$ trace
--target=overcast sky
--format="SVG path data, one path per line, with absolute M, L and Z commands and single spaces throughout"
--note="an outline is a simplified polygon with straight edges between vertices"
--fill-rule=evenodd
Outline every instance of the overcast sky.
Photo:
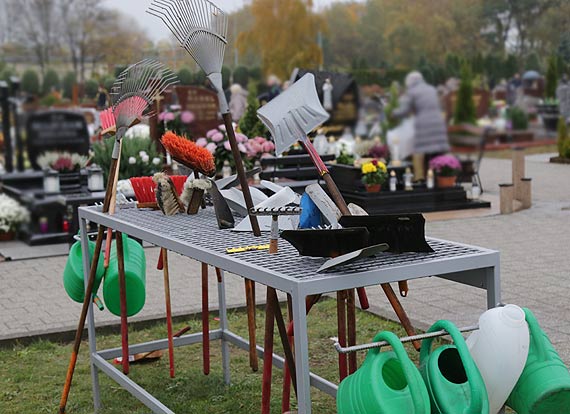
M 145 28 L 153 40 L 159 40 L 168 37 L 169 31 L 159 19 L 145 13 L 146 8 L 150 5 L 151 0 L 105 0 L 106 5 L 112 8 L 116 8 L 137 20 L 140 25 Z M 238 9 L 244 4 L 245 0 L 214 0 L 213 2 L 226 11 L 232 11 Z M 337 1 L 347 1 L 345 0 L 314 0 L 316 7 L 320 8 Z

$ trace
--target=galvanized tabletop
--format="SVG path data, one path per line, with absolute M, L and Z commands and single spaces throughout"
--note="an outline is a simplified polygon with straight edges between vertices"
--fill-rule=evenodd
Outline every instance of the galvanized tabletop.
M 231 254 L 226 253 L 226 248 L 241 247 L 269 243 L 270 232 L 263 233 L 261 237 L 255 237 L 251 234 L 218 229 L 213 209 L 207 208 L 192 216 L 184 214 L 166 217 L 160 211 L 138 210 L 131 204 L 117 210 L 113 216 L 101 213 L 101 207 L 83 207 L 79 209 L 83 241 L 87 239 L 85 220 L 106 226 L 156 245 L 290 294 L 295 328 L 294 343 L 297 379 L 298 413 L 311 414 L 310 386 L 314 386 L 335 397 L 337 385 L 310 372 L 309 363 L 306 306 L 306 296 L 424 277 L 437 276 L 486 290 L 489 309 L 500 304 L 499 252 L 483 248 L 430 238 L 428 242 L 433 249 L 434 253 L 406 253 L 402 254 L 384 253 L 343 266 L 327 273 L 315 273 L 327 259 L 302 257 L 286 240 L 279 239 L 279 253 L 271 255 L 265 250 Z M 97 352 L 94 321 L 90 315 L 89 330 L 95 408 L 99 406 L 98 370 L 106 373 L 156 413 L 173 413 L 167 407 L 107 363 L 105 359 L 120 355 L 120 349 Z M 224 377 L 229 384 L 229 342 L 243 349 L 248 349 L 248 342 L 232 332 L 227 324 L 224 283 L 218 283 L 221 329 L 211 332 L 210 339 L 221 339 Z M 130 346 L 131 352 L 146 352 L 166 345 L 163 341 Z M 175 345 L 187 345 L 201 341 L 201 334 L 193 334 L 176 340 Z M 283 358 L 273 355 L 273 362 L 278 367 L 283 367 Z M 258 356 L 263 357 L 264 349 L 258 346 Z

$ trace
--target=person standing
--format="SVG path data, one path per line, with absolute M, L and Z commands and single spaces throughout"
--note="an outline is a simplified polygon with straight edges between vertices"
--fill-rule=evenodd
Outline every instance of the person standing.
M 100 111 L 105 110 L 108 106 L 110 102 L 110 97 L 108 92 L 105 88 L 103 84 L 99 84 L 98 91 L 96 99 L 97 103 L 97 109 Z
M 405 81 L 406 92 L 400 99 L 398 108 L 391 113 L 393 118 L 401 119 L 414 114 L 414 127 L 415 133 L 413 145 L 415 176 L 419 181 L 425 177 L 426 166 L 432 158 L 450 150 L 447 133 L 447 129 L 436 88 L 426 82 L 420 72 L 415 71 L 408 74 Z
M 243 89 L 240 84 L 233 84 L 230 88 L 231 95 L 229 102 L 229 106 L 233 121 L 237 122 L 241 119 L 245 112 L 247 108 L 247 98 L 248 92 Z

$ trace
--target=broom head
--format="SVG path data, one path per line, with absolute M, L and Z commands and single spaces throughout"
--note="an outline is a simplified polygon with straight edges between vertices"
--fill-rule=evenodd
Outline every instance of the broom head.
M 175 134 L 171 132 L 166 132 L 161 139 L 162 144 L 175 160 L 179 162 L 183 165 L 191 169 L 199 172 L 209 177 L 214 175 L 216 171 L 213 155 L 208 150 L 197 145 L 193 142 L 181 136 Z

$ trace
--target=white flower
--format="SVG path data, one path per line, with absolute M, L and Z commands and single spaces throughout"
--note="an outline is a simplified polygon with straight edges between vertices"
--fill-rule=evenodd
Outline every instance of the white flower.
M 145 152 L 145 154 L 141 156 L 142 161 L 144 164 L 148 164 L 150 159 L 150 158 Z
M 159 165 L 161 161 L 159 157 L 155 157 L 154 159 L 153 157 L 152 163 L 155 165 Z
M 146 156 L 148 156 L 146 152 L 147 151 L 140 151 L 139 153 L 139 157 L 144 158 Z
M 11 230 L 17 230 L 20 224 L 28 222 L 30 219 L 30 215 L 27 209 L 22 206 L 15 200 L 3 194 L 0 194 L 0 232 L 7 232 Z
M 137 161 L 136 158 L 131 156 L 132 157 L 129 157 L 128 161 L 130 165 L 132 165 L 136 164 Z

